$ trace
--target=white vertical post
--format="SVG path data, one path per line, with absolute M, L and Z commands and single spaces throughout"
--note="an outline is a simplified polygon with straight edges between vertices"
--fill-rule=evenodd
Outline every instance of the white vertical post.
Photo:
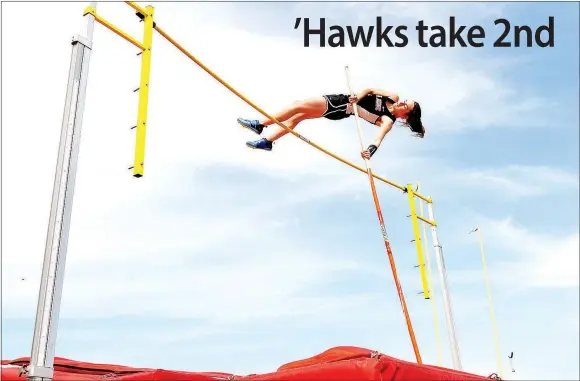
M 441 288 L 447 327 L 451 350 L 453 365 L 456 370 L 462 370 L 462 366 L 460 358 L 460 353 L 456 335 L 450 295 L 449 292 L 447 280 L 447 276 L 444 259 L 435 226 L 431 225 L 432 236 L 439 273 L 440 278 Z M 435 222 L 432 203 L 427 203 L 429 219 Z
M 501 351 L 499 341 L 499 336 L 495 316 L 492 299 L 490 282 L 488 273 L 487 268 L 486 260 L 483 243 L 483 238 L 481 230 L 479 227 L 477 227 L 469 233 L 473 232 L 477 232 L 478 234 L 482 263 L 483 270 L 487 293 L 490 312 L 491 321 L 493 330 L 495 347 L 496 347 L 496 353 L 498 366 L 498 370 L 500 374 L 500 378 L 503 378 L 503 367 L 501 358 Z
M 50 214 L 36 316 L 30 363 L 24 370 L 29 381 L 52 380 L 54 372 L 54 358 L 67 249 L 76 173 L 89 64 L 95 18 L 91 15 L 87 15 L 87 37 L 75 36 L 72 41 L 72 50 L 59 147 Z M 90 5 L 96 8 L 96 2 Z

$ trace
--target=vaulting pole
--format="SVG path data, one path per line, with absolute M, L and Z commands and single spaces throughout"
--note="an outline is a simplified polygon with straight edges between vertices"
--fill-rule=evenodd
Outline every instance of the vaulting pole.
M 372 194 L 382 234 L 389 260 L 394 280 L 398 293 L 401 305 L 405 318 L 409 334 L 417 362 L 421 365 L 422 361 L 409 314 L 406 304 L 402 288 L 398 277 L 395 263 L 383 218 L 379 200 L 376 190 L 370 164 L 368 160 L 364 158 L 365 165 L 369 180 Z M 360 128 L 358 113 L 356 105 L 353 105 L 353 109 L 355 114 L 355 119 L 360 142 L 361 146 L 361 150 L 365 150 L 363 142 L 362 132 Z M 349 69 L 347 65 L 345 68 L 347 83 L 351 96 L 354 96 L 350 82 Z
M 52 380 L 54 372 L 54 360 L 66 258 L 75 182 L 88 73 L 95 17 L 88 14 L 87 21 L 86 38 L 76 35 L 72 41 L 72 51 L 66 95 L 52 199 L 38 301 L 30 363 L 24 370 L 29 381 Z M 91 3 L 92 8 L 96 8 L 96 3 Z

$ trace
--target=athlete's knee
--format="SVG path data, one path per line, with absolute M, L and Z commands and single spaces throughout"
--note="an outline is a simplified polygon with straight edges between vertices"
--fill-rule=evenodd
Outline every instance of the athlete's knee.
M 300 113 L 304 112 L 307 108 L 308 106 L 308 102 L 305 100 L 296 100 L 292 102 L 291 106 L 295 113 Z
M 297 114 L 296 114 L 288 120 L 286 121 L 286 125 L 287 127 L 292 129 L 296 127 L 296 125 L 307 118 L 305 113 L 299 113 Z

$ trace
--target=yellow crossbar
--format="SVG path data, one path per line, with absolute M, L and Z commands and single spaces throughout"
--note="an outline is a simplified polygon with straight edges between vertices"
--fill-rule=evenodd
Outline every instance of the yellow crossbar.
M 146 10 L 133 2 L 129 1 L 125 1 L 125 3 L 132 7 L 134 9 L 139 13 L 143 15 L 146 15 Z

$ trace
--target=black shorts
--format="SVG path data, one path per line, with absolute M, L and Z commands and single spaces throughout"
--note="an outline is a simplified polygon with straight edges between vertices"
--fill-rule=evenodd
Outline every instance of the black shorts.
M 330 120 L 340 120 L 345 118 L 350 117 L 351 114 L 347 113 L 347 108 L 349 104 L 349 96 L 344 94 L 332 94 L 323 96 L 326 100 L 327 108 L 322 117 L 326 118 Z

